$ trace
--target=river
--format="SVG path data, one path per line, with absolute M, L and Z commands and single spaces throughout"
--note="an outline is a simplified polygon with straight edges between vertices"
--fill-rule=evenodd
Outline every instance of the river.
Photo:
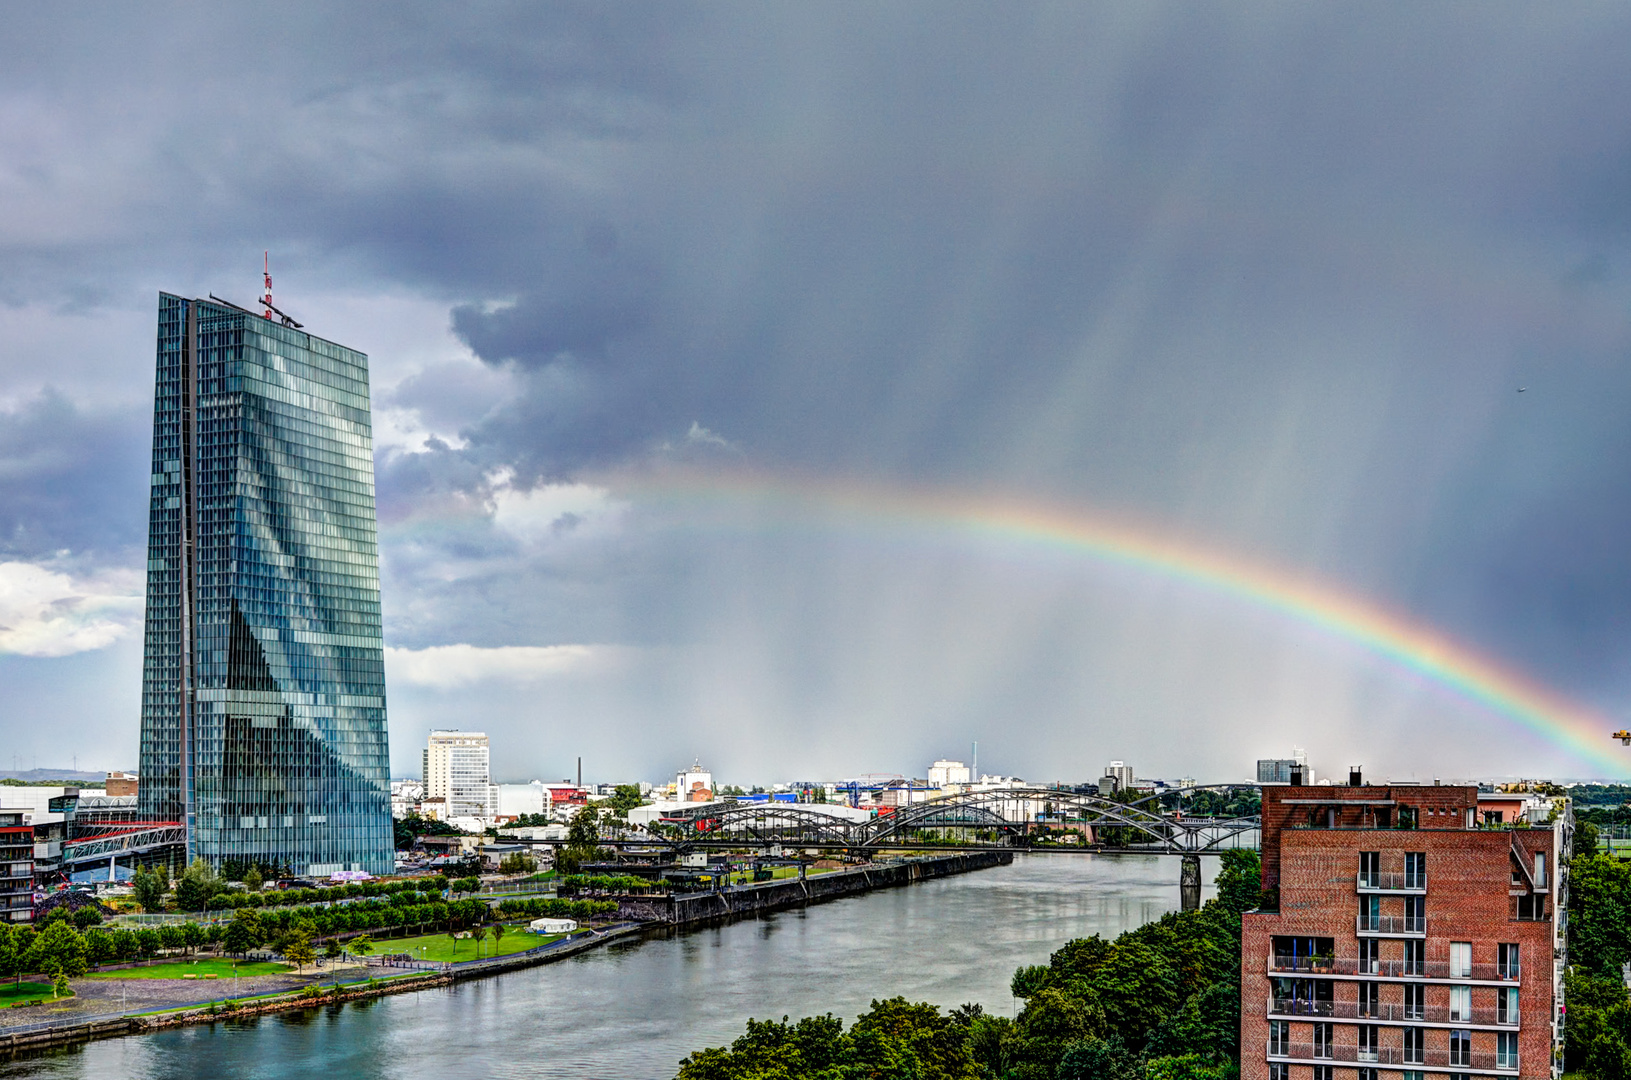
M 1016 967 L 1043 962 L 1062 942 L 1095 933 L 1111 937 L 1179 907 L 1178 861 L 1154 856 L 1028 855 L 1012 865 L 863 895 L 723 926 L 617 944 L 561 962 L 450 987 L 240 1022 L 229 1021 L 89 1044 L 0 1064 L 0 1078 L 33 1077 L 73 1080 L 190 1080 L 194 1078 L 307 1080 L 583 1077 L 610 1080 L 669 1080 L 687 1052 L 727 1043 L 741 1033 L 745 1020 L 833 1012 L 849 1022 L 874 999 L 900 995 L 949 1007 L 977 1001 L 989 1012 L 1014 1015 L 1008 983 Z

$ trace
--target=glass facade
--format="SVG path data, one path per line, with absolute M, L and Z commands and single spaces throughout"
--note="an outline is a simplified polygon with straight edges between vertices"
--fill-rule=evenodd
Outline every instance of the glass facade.
M 394 868 L 367 358 L 362 354 L 225 303 L 160 294 L 143 683 L 140 804 L 144 819 L 184 821 L 189 859 L 253 861 L 308 875 L 350 868 L 385 874 Z

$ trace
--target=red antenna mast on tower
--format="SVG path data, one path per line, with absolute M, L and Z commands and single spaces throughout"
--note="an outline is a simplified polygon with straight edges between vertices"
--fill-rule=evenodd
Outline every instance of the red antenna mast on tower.
M 269 271 L 269 251 L 264 251 L 263 256 L 265 292 L 262 302 L 267 309 L 264 313 L 264 318 L 271 320 L 274 309 L 272 301 L 272 281 Z

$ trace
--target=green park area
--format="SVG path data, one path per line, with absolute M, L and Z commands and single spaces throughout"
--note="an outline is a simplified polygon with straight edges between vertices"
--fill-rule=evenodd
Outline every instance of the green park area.
M 473 937 L 454 939 L 443 933 L 375 941 L 375 952 L 383 954 L 410 954 L 414 959 L 435 962 L 456 962 L 510 955 L 559 940 L 563 934 L 536 934 L 527 932 L 523 926 L 507 926 L 501 939 L 495 940 L 490 927 L 484 940 L 479 942 Z
M 241 977 L 283 974 L 292 970 L 288 964 L 262 961 L 249 962 L 212 958 L 198 958 L 172 961 L 112 970 L 91 972 L 85 977 L 95 979 L 182 979 L 190 975 L 201 979 L 212 975 L 220 979 L 232 979 L 236 967 L 236 974 Z
M 0 1007 L 6 1007 L 18 1002 L 41 1000 L 50 1001 L 53 995 L 51 983 L 33 982 L 26 982 L 17 983 L 9 982 L 0 983 Z

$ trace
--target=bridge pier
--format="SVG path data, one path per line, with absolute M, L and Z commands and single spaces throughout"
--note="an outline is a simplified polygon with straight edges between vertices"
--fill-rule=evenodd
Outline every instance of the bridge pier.
M 1200 906 L 1202 881 L 1199 855 L 1185 854 L 1181 859 L 1180 885 L 1181 899 L 1181 910 L 1186 912 L 1198 910 Z

